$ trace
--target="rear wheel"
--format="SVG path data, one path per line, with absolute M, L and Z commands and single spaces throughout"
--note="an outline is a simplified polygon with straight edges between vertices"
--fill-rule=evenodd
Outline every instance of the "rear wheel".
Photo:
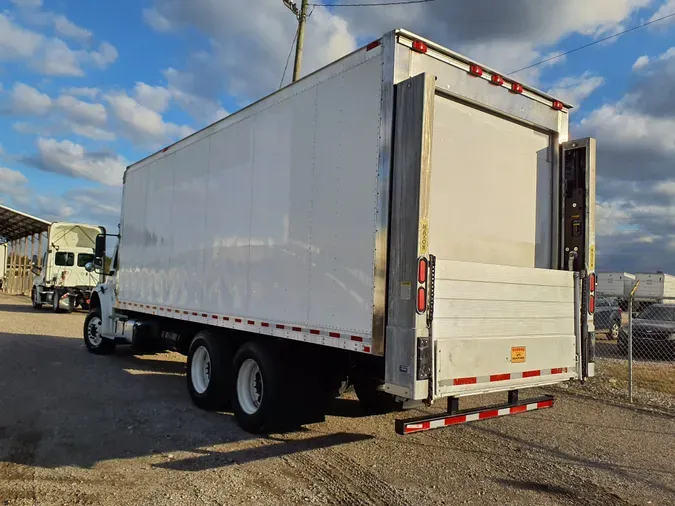
M 193 403 L 201 409 L 210 410 L 216 410 L 224 408 L 227 404 L 229 399 L 229 390 L 231 355 L 228 346 L 209 331 L 201 331 L 193 338 L 188 351 L 187 376 L 187 387 Z
M 42 307 L 42 303 L 38 301 L 37 296 L 38 296 L 37 291 L 38 290 L 34 287 L 32 290 L 31 294 L 31 298 L 32 306 L 34 309 L 41 309 Z
M 102 323 L 101 311 L 100 308 L 94 308 L 87 316 L 84 323 L 84 339 L 86 347 L 91 353 L 96 354 L 103 355 L 112 353 L 115 348 L 115 341 L 111 339 L 106 338 L 101 335 Z
M 250 341 L 241 346 L 234 357 L 232 372 L 232 408 L 238 423 L 244 430 L 255 433 L 267 431 L 282 426 L 287 418 L 286 414 L 293 409 L 288 405 L 284 411 L 283 398 L 285 378 L 281 369 L 281 365 L 275 358 L 267 347 L 261 346 L 259 342 Z

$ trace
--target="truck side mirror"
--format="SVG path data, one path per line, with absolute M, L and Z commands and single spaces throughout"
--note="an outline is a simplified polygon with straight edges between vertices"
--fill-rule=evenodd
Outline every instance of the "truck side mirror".
M 106 249 L 106 237 L 103 233 L 96 236 L 94 256 L 95 256 L 94 265 L 101 270 L 104 266 L 105 257 Z

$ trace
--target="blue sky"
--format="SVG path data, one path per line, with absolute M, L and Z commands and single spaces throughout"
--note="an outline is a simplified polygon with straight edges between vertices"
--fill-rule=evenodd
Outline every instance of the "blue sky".
M 113 3 L 84 0 L 0 0 L 0 202 L 49 219 L 94 221 L 110 226 L 118 222 L 121 177 L 124 166 L 278 88 L 295 29 L 294 17 L 278 0 L 237 0 L 119 0 Z M 675 175 L 675 48 L 675 17 L 520 73 L 521 79 L 579 105 L 573 114 L 572 135 L 594 135 L 599 141 L 598 225 L 600 268 L 622 270 L 675 269 Z M 503 71 L 508 72 L 660 16 L 675 13 L 675 0 L 538 0 L 513 0 L 509 2 L 437 0 L 428 4 L 374 8 L 315 7 L 309 20 L 304 72 L 312 71 L 395 27 L 408 28 Z

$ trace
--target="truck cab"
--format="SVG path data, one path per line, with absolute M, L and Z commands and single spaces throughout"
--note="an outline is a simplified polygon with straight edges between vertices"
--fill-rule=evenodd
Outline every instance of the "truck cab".
M 71 312 L 78 306 L 84 309 L 88 309 L 92 290 L 101 280 L 99 275 L 87 271 L 85 266 L 94 260 L 94 249 L 96 237 L 105 231 L 104 227 L 73 223 L 53 223 L 50 227 L 48 239 L 48 250 L 43 254 L 42 262 L 38 265 L 37 257 L 33 257 L 32 270 L 35 276 L 31 293 L 31 297 L 34 308 L 41 308 L 43 304 L 49 304 L 55 312 L 66 311 Z

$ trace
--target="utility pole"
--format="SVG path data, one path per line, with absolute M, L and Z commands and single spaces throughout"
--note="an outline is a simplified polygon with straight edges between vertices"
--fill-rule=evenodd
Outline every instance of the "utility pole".
M 302 61 L 302 56 L 304 44 L 305 28 L 307 17 L 307 12 L 309 4 L 309 0 L 301 0 L 301 6 L 299 10 L 297 5 L 290 0 L 283 0 L 284 5 L 293 12 L 298 20 L 297 39 L 293 75 L 293 82 L 297 81 L 300 76 Z

